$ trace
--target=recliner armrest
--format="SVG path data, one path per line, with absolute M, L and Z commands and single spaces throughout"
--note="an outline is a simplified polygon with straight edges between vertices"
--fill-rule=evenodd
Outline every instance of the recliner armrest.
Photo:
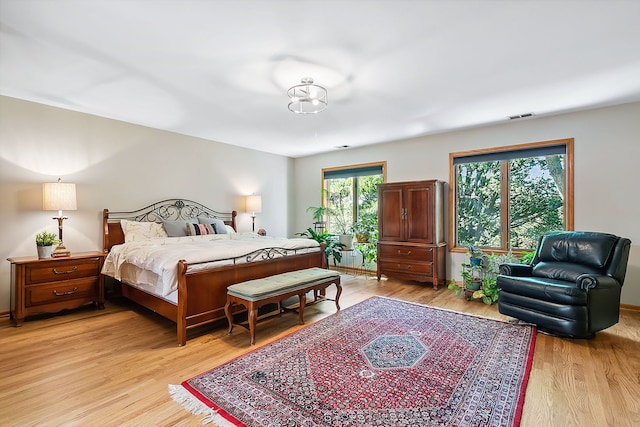
M 502 264 L 499 266 L 500 274 L 504 275 L 513 276 L 521 276 L 519 277 L 527 276 L 531 276 L 533 267 L 530 265 L 524 264 L 508 263 L 506 264 Z
M 609 276 L 604 275 L 588 274 L 581 274 L 577 279 L 577 284 L 579 288 L 587 291 L 592 289 L 611 288 L 616 287 L 620 288 L 621 284 L 615 279 Z

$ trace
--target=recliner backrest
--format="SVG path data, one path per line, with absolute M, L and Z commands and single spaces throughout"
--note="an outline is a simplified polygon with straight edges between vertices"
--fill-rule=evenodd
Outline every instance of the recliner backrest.
M 625 257 L 624 249 L 619 247 L 622 239 L 612 234 L 593 232 L 583 232 L 568 231 L 549 233 L 541 237 L 537 252 L 534 258 L 532 275 L 570 281 L 575 281 L 580 274 L 605 274 L 615 278 L 622 283 L 625 275 L 629 248 L 627 247 Z M 624 260 L 624 271 L 620 271 L 619 265 L 622 256 Z M 615 256 L 618 247 L 623 253 Z

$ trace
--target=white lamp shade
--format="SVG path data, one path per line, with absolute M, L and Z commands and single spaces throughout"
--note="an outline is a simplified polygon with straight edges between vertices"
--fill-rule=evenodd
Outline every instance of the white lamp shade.
M 256 213 L 260 213 L 262 208 L 262 200 L 260 195 L 251 195 L 246 197 L 246 211 L 249 212 Z
M 60 211 L 77 210 L 76 189 L 75 184 L 69 183 L 62 183 L 60 180 L 55 183 L 43 183 L 42 187 L 43 191 L 43 210 L 55 210 Z

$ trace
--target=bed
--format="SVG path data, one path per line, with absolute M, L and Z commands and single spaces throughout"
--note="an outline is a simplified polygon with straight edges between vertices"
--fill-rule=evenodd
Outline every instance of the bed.
M 123 296 L 175 322 L 177 329 L 177 343 L 181 346 L 186 344 L 187 330 L 226 318 L 224 308 L 228 286 L 235 283 L 261 278 L 285 272 L 315 267 L 326 267 L 323 246 L 310 239 L 282 239 L 260 236 L 254 233 L 236 233 L 236 211 L 228 212 L 215 211 L 197 202 L 184 199 L 167 199 L 135 211 L 119 212 L 103 209 L 103 249 L 107 255 L 102 273 L 119 281 Z M 138 225 L 146 230 L 158 230 L 163 227 L 168 231 L 170 225 L 183 222 L 193 224 L 210 222 L 214 224 L 209 230 L 202 228 L 203 234 L 175 237 L 151 234 L 140 237 L 130 231 L 133 225 Z M 229 244 L 229 252 L 221 257 L 221 248 Z M 175 278 L 175 283 L 165 283 L 166 275 Z M 164 266 L 162 272 L 154 270 L 159 265 Z M 195 226 L 186 225 L 193 233 Z M 125 230 L 130 238 L 125 239 Z M 212 259 L 207 258 L 210 250 Z

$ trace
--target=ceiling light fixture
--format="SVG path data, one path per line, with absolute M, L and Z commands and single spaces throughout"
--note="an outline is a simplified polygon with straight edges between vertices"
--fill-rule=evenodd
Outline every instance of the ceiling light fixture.
M 313 79 L 309 77 L 306 77 L 301 79 L 301 83 L 290 88 L 287 93 L 291 101 L 288 105 L 288 109 L 293 112 L 299 114 L 316 114 L 326 109 L 328 104 L 327 91 L 324 87 L 314 83 Z

